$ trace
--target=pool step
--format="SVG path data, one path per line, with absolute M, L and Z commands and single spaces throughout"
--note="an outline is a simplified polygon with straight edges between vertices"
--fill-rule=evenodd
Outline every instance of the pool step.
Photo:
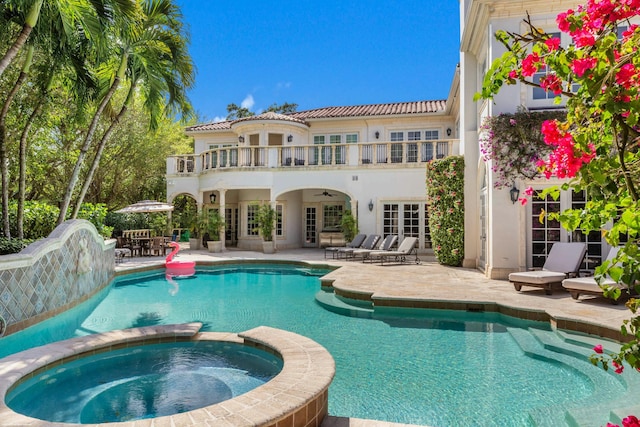
M 349 304 L 338 297 L 332 292 L 321 290 L 315 294 L 315 301 L 324 308 L 335 313 L 348 316 L 362 318 L 373 318 L 374 309 L 362 307 Z
M 552 413 L 546 408 L 530 411 L 532 424 L 540 427 L 545 426 L 567 426 L 571 427 L 586 426 L 602 426 L 611 421 L 617 421 L 618 417 L 638 412 L 638 408 L 633 409 L 612 407 L 610 402 L 604 405 L 599 402 L 606 401 L 607 396 L 617 395 L 621 404 L 634 402 L 640 387 L 640 376 L 634 374 L 622 376 L 602 370 L 594 369 L 589 361 L 589 356 L 594 353 L 592 348 L 596 343 L 594 338 L 588 336 L 583 342 L 581 337 L 573 336 L 568 340 L 569 335 L 533 328 L 526 329 L 508 328 L 511 335 L 525 353 L 530 357 L 556 362 L 577 370 L 589 378 L 592 383 L 598 384 L 598 392 L 586 398 L 577 400 L 570 405 L 566 405 L 563 410 Z M 615 343 L 608 342 L 603 344 L 607 348 L 614 351 Z

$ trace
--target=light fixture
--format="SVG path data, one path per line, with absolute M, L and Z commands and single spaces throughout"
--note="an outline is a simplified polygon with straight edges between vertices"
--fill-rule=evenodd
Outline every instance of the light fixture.
M 446 132 L 447 136 L 451 136 L 452 132 L 451 128 L 447 128 Z
M 379 139 L 380 133 L 381 132 L 377 131 L 375 133 L 375 138 L 378 139 Z
M 293 137 L 290 133 L 290 135 L 288 135 L 287 140 L 288 142 L 292 142 L 293 141 Z
M 519 196 L 519 190 L 514 184 L 512 188 L 509 190 L 510 198 L 510 199 L 514 205 L 518 200 Z
M 216 202 L 217 197 L 215 193 L 211 193 L 209 197 L 210 197 L 210 202 L 213 204 L 217 203 Z
M 238 139 L 238 140 L 240 143 L 244 143 L 245 140 L 243 136 L 239 136 Z
M 369 211 L 371 212 L 373 210 L 374 206 L 373 202 L 370 198 L 370 201 L 368 205 Z

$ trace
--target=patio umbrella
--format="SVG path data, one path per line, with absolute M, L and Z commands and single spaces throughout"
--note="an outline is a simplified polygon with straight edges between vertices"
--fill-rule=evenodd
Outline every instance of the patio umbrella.
M 114 212 L 117 213 L 149 213 L 166 212 L 171 211 L 175 208 L 172 205 L 165 203 L 152 200 L 144 200 L 125 207 Z

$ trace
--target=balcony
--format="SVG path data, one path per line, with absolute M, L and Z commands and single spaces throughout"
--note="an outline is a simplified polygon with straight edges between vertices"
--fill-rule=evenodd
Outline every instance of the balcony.
M 440 159 L 459 153 L 459 140 L 444 140 L 388 142 L 291 146 L 263 147 L 226 147 L 205 151 L 199 154 L 171 156 L 167 160 L 167 175 L 178 175 L 198 174 L 213 171 L 225 171 L 252 168 L 258 169 L 267 168 L 323 168 L 341 166 L 370 168 L 368 167 L 384 167 L 390 165 L 398 167 L 420 167 L 431 160 Z

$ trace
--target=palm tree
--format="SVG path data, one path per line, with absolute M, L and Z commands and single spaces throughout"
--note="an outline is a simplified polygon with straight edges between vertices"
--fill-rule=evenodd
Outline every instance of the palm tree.
M 39 18 L 43 0 L 32 0 L 29 4 L 22 28 L 15 41 L 9 48 L 5 54 L 0 60 L 0 77 L 15 57 L 26 42 L 31 32 L 36 25 Z M 12 6 L 11 2 L 7 2 L 3 7 L 10 12 L 17 12 L 19 8 L 14 3 Z
M 110 19 L 113 14 L 119 14 L 125 17 L 130 16 L 134 11 L 131 0 L 79 0 L 71 2 L 64 0 L 54 0 L 43 2 L 43 0 L 13 1 L 0 2 L 0 14 L 3 18 L 2 25 L 8 26 L 12 23 L 23 22 L 22 29 L 11 46 L 0 61 L 0 76 L 5 71 L 29 38 L 37 39 L 30 43 L 23 68 L 16 82 L 4 101 L 3 107 L 0 113 L 0 169 L 2 189 L 2 220 L 5 236 L 10 237 L 8 211 L 8 173 L 6 153 L 6 135 L 4 124 L 11 102 L 26 79 L 36 46 L 55 46 L 52 50 L 44 49 L 45 54 L 55 52 L 51 58 L 62 62 L 67 56 L 60 53 L 65 51 L 65 46 L 77 46 L 79 38 L 90 37 L 96 46 L 101 46 L 102 25 Z M 27 125 L 21 136 L 21 149 L 25 143 L 30 125 Z M 37 105 L 32 115 L 30 123 L 40 113 Z M 88 81 L 78 77 L 77 82 Z M 18 217 L 20 222 L 23 213 L 19 212 Z M 23 207 L 19 203 L 19 210 Z M 21 167 L 25 165 L 21 161 Z
M 129 78 L 129 89 L 120 110 L 98 143 L 93 161 L 75 204 L 72 218 L 76 217 L 99 164 L 105 146 L 112 131 L 126 113 L 139 87 L 144 97 L 144 107 L 149 114 L 151 130 L 155 130 L 159 115 L 167 112 L 171 114 L 178 110 L 183 115 L 191 115 L 191 108 L 186 95 L 186 90 L 192 86 L 194 81 L 193 71 L 194 67 L 187 48 L 188 38 L 183 30 L 182 16 L 178 7 L 170 0 L 144 0 L 142 5 L 143 17 L 138 24 L 138 29 L 121 33 L 115 39 L 121 42 L 122 57 L 128 59 L 126 74 Z

